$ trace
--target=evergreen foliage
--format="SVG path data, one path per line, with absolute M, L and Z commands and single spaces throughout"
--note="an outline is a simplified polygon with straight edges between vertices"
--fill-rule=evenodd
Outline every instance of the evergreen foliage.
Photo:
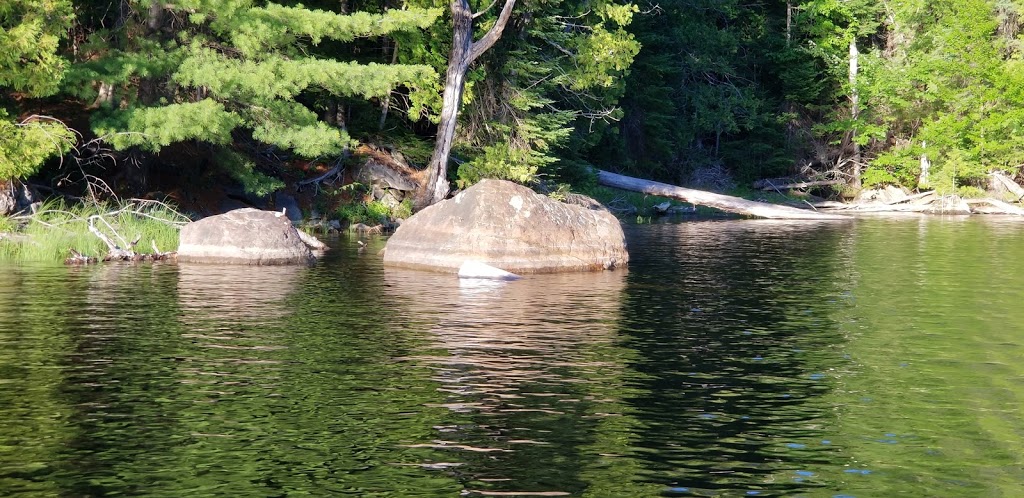
M 923 155 L 933 164 L 931 185 L 949 192 L 965 185 L 979 185 L 985 173 L 996 168 L 1016 174 L 1024 160 L 1017 131 L 1022 126 L 1020 16 L 1021 1 L 974 0 L 941 2 L 925 9 L 916 1 L 898 0 L 882 4 L 866 0 L 811 0 L 787 2 L 786 9 L 728 1 L 682 0 L 659 4 L 659 8 L 640 16 L 632 26 L 643 47 L 631 68 L 623 104 L 625 115 L 617 135 L 605 136 L 596 163 L 624 168 L 638 175 L 685 183 L 690 172 L 707 164 L 722 164 L 743 179 L 785 174 L 802 166 L 853 176 L 854 166 L 867 164 L 863 184 L 892 183 L 916 187 Z M 850 74 L 852 61 L 860 65 L 856 78 Z
M 317 45 L 327 41 L 344 42 L 430 26 L 440 13 L 439 9 L 391 10 L 381 14 L 359 13 L 347 15 L 302 7 L 234 0 L 188 0 L 165 6 L 178 22 L 185 23 L 172 34 L 152 27 L 160 23 L 151 10 L 147 19 L 133 19 L 136 28 L 125 28 L 115 36 L 101 30 L 93 35 L 94 59 L 75 66 L 68 90 L 84 98 L 101 98 L 102 109 L 94 116 L 94 130 L 118 149 L 137 147 L 154 153 L 176 142 L 195 141 L 227 146 L 238 140 L 237 130 L 246 130 L 254 140 L 308 158 L 337 155 L 353 142 L 344 126 L 323 121 L 309 104 L 315 96 L 381 98 L 399 86 L 414 87 L 436 77 L 428 66 L 367 64 L 316 53 Z M 248 178 L 250 187 L 261 191 L 276 184 L 263 178 Z M 104 37 L 121 39 L 123 47 L 110 51 L 104 48 Z M 224 166 L 235 173 L 252 170 L 231 159 Z M 158 35 L 155 40 L 140 38 L 135 31 Z M 102 88 L 114 88 L 113 96 L 103 97 Z
M 581 185 L 591 182 L 586 164 L 674 183 L 691 184 L 702 174 L 744 181 L 793 173 L 826 173 L 856 183 L 936 187 L 945 192 L 975 192 L 992 169 L 1018 174 L 1024 159 L 1024 79 L 1021 0 L 939 0 L 926 6 L 917 0 L 796 0 L 762 3 L 733 0 L 668 0 L 652 5 L 620 0 L 586 2 L 518 0 L 501 39 L 469 69 L 453 152 L 461 187 L 489 177 L 529 183 L 546 174 Z M 436 21 L 449 7 L 445 0 L 418 0 L 396 11 L 392 2 L 267 2 L 260 0 L 187 0 L 168 4 L 129 0 L 116 9 L 92 0 L 8 0 L 0 10 L 0 178 L 30 176 L 52 155 L 66 152 L 76 137 L 58 121 L 28 115 L 59 89 L 89 115 L 94 130 L 116 148 L 156 155 L 176 144 L 188 144 L 249 191 L 262 195 L 284 185 L 266 172 L 285 173 L 295 160 L 337 157 L 358 138 L 390 145 L 427 143 L 437 121 L 452 38 L 452 24 Z M 494 25 L 498 13 L 487 0 L 471 1 L 477 35 Z M 931 163 L 930 177 L 921 186 L 921 165 Z M 407 156 L 425 162 L 423 146 Z
M 486 52 L 469 75 L 455 153 L 460 159 L 456 183 L 462 188 L 484 178 L 498 178 L 531 184 L 539 174 L 559 174 L 561 169 L 598 142 L 589 134 L 596 129 L 602 130 L 621 115 L 616 105 L 624 90 L 623 79 L 640 45 L 626 29 L 637 9 L 634 4 L 617 0 L 607 0 L 585 4 L 565 1 L 517 3 L 513 19 L 495 47 Z M 448 47 L 436 40 L 450 40 L 450 29 L 437 26 L 423 38 L 415 37 L 400 41 L 402 60 L 431 64 L 443 74 Z M 440 109 L 440 99 L 435 95 L 417 96 L 416 102 L 435 115 Z M 474 10 L 484 10 L 488 2 L 473 3 Z M 441 29 L 449 29 L 447 36 Z
M 32 96 L 47 96 L 56 92 L 67 63 L 58 53 L 58 44 L 65 35 L 72 18 L 72 6 L 70 0 L 6 0 L 0 4 L 0 87 L 9 87 Z
M 246 192 L 260 197 L 268 195 L 285 186 L 281 180 L 265 174 L 257 170 L 253 162 L 228 148 L 221 146 L 214 155 L 214 159 L 228 175 L 240 183 Z
M 74 143 L 76 138 L 73 132 L 60 122 L 35 119 L 20 123 L 11 122 L 6 112 L 0 109 L 0 180 L 14 178 L 23 179 L 36 172 L 46 159 L 52 155 L 66 153 Z
M 1003 170 L 1016 173 L 1024 162 L 1024 143 L 1018 133 L 1024 126 L 1024 80 L 1021 74 L 1021 52 L 1017 34 L 1021 28 L 1018 2 L 968 0 L 940 2 L 933 15 L 925 16 L 909 2 L 895 2 L 888 27 L 891 40 L 887 51 L 878 50 L 872 63 L 872 76 L 867 89 L 871 96 L 870 104 L 879 123 L 885 126 L 888 137 L 868 171 L 873 182 L 916 184 L 920 171 L 921 155 L 926 157 L 934 164 L 929 184 L 944 192 L 956 191 L 957 187 L 978 182 L 990 170 Z
M 0 88 L 9 88 L 28 97 L 42 97 L 56 93 L 67 63 L 58 53 L 58 43 L 65 35 L 72 18 L 71 1 L 57 0 L 8 0 L 0 4 Z M 12 178 L 25 178 L 37 171 L 48 157 L 67 152 L 75 141 L 74 133 L 58 120 L 33 117 L 15 123 L 7 110 L 0 106 L 0 180 Z M 4 103 L 0 95 L 0 105 Z
M 684 184 L 695 169 L 727 163 L 732 166 L 775 171 L 785 148 L 778 145 L 783 135 L 776 111 L 780 101 L 772 98 L 762 77 L 763 67 L 769 66 L 768 55 L 781 50 L 781 33 L 773 33 L 766 7 L 756 5 L 746 6 L 737 1 L 672 0 L 642 14 L 631 28 L 643 47 L 629 73 L 623 105 L 625 114 L 615 134 L 605 138 L 606 145 L 593 160 L 608 167 L 618 166 L 635 174 Z

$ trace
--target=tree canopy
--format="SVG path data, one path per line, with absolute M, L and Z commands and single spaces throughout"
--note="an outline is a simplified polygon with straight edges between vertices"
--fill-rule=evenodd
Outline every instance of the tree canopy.
M 477 39 L 503 21 L 501 36 L 466 67 L 451 146 L 450 178 L 460 187 L 491 176 L 529 183 L 541 178 L 586 184 L 590 165 L 672 183 L 721 188 L 755 179 L 797 173 L 835 177 L 854 185 L 897 184 L 969 193 L 991 169 L 1017 175 L 1024 160 L 1021 66 L 1021 3 L 1017 0 L 944 0 L 925 9 L 919 1 L 811 0 L 747 3 L 731 0 L 669 0 L 652 5 L 620 0 L 588 2 L 519 0 L 503 19 L 501 3 L 466 1 Z M 0 177 L 28 177 L 50 157 L 67 152 L 74 135 L 56 120 L 87 116 L 93 135 L 132 158 L 161 158 L 169 148 L 189 146 L 251 190 L 265 193 L 283 185 L 277 177 L 297 160 L 337 161 L 358 141 L 406 150 L 414 166 L 426 168 L 433 139 L 444 127 L 443 98 L 453 50 L 452 6 L 440 0 L 280 3 L 257 0 L 187 0 L 171 3 L 134 0 L 117 5 L 97 0 L 12 0 L 0 5 L 0 137 Z M 921 164 L 933 165 L 926 179 Z
M 14 94 L 0 96 L 0 181 L 12 178 L 24 178 L 36 172 L 48 157 L 66 152 L 74 142 L 74 135 L 63 123 L 51 118 L 31 116 L 15 121 L 8 111 L 10 104 L 5 98 L 45 97 L 57 92 L 67 64 L 58 52 L 60 40 L 65 37 L 73 16 L 71 2 L 64 0 L 11 0 L 0 5 L 0 89 L 12 89 Z

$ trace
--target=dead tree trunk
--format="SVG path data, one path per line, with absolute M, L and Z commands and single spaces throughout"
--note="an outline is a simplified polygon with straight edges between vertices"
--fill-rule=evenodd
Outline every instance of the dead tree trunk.
M 509 19 L 516 0 L 505 0 L 503 8 L 494 26 L 478 41 L 473 42 L 473 20 L 483 13 L 473 14 L 467 0 L 451 0 L 450 7 L 453 25 L 453 43 L 447 69 L 441 114 L 433 153 L 427 168 L 427 178 L 418 196 L 417 208 L 423 208 L 444 199 L 449 190 L 447 175 L 447 166 L 455 134 L 458 113 L 464 91 L 466 75 L 471 64 L 497 41 Z
M 644 193 L 679 199 L 694 204 L 715 208 L 723 211 L 757 217 L 776 219 L 804 219 L 815 220 L 838 219 L 850 219 L 845 216 L 770 204 L 693 189 L 685 188 L 657 182 L 620 175 L 598 169 L 598 183 L 607 186 Z
M 849 45 L 849 73 L 851 117 L 855 126 L 860 113 L 859 102 L 859 92 L 857 87 L 859 67 L 859 52 L 856 43 L 856 38 L 851 38 Z M 862 186 L 861 175 L 862 171 L 862 156 L 856 133 L 856 128 L 850 132 L 850 139 L 853 149 L 852 187 L 859 190 Z

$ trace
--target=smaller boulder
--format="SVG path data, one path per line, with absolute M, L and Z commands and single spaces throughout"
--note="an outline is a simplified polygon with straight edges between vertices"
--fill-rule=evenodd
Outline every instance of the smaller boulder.
M 882 187 L 865 189 L 861 191 L 855 199 L 859 202 L 874 202 L 888 204 L 898 202 L 908 197 L 909 193 L 905 188 L 897 186 L 887 185 Z
M 250 208 L 242 208 L 221 215 L 211 216 L 182 227 L 177 255 L 179 261 L 188 262 L 231 264 L 267 265 L 310 263 L 313 259 L 312 252 L 289 219 L 280 212 L 266 211 Z
M 284 211 L 288 218 L 293 223 L 300 223 L 304 219 L 298 203 L 294 197 L 279 191 L 275 193 L 274 197 L 275 201 L 275 207 L 280 211 Z
M 38 204 L 38 195 L 33 188 L 16 180 L 5 181 L 0 178 L 0 216 L 10 215 L 28 209 L 35 210 L 32 204 Z

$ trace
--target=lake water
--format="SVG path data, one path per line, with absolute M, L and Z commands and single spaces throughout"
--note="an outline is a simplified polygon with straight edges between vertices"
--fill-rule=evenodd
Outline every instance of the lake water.
M 605 273 L 533 276 L 511 283 L 461 281 L 453 276 L 382 268 L 377 252 L 385 242 L 374 238 L 364 254 L 346 237 L 314 268 L 112 264 L 94 267 L 0 266 L 0 496 L 612 496 L 1024 496 L 1024 222 L 998 218 L 934 218 L 824 223 L 753 221 L 713 221 L 629 226 L 630 268 Z

